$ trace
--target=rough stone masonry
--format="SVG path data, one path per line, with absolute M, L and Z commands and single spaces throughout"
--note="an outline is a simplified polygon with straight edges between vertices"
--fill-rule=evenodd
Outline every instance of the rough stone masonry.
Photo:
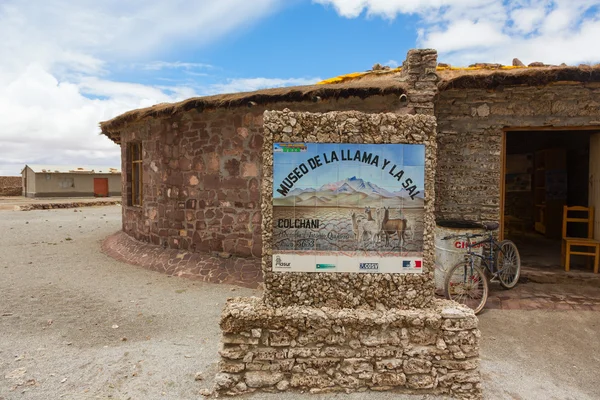
M 273 392 L 292 390 L 311 393 L 391 390 L 404 393 L 446 393 L 461 398 L 481 398 L 481 388 L 479 372 L 479 338 L 478 321 L 472 311 L 453 302 L 433 299 L 433 274 L 434 190 L 436 154 L 435 117 L 426 115 L 366 114 L 356 112 L 296 113 L 285 110 L 281 112 L 265 112 L 264 125 L 262 200 L 263 270 L 265 281 L 264 298 L 235 298 L 229 300 L 223 312 L 220 324 L 223 334 L 219 372 L 215 380 L 216 394 L 237 395 L 259 390 Z M 272 271 L 272 203 L 273 165 L 272 150 L 274 142 L 337 143 L 425 143 L 425 216 L 423 274 L 293 273 Z

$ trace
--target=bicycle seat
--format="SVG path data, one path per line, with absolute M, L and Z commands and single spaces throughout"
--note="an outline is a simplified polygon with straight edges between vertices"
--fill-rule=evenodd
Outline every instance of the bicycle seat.
M 498 229 L 499 227 L 499 223 L 497 222 L 485 222 L 487 223 L 482 223 L 482 226 L 488 231 L 493 231 Z

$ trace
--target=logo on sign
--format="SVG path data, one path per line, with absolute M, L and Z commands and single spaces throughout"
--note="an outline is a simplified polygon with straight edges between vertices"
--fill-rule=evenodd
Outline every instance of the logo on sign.
M 289 268 L 291 265 L 291 263 L 282 261 L 280 256 L 276 256 L 275 262 L 275 266 L 278 267 L 285 268 Z
M 292 152 L 292 153 L 299 152 L 307 152 L 307 146 L 303 143 L 275 143 L 274 146 L 273 151 L 276 152 L 285 152 L 283 153 Z
M 378 270 L 379 263 L 360 263 L 359 265 L 359 269 L 362 270 Z
M 316 269 L 334 269 L 337 267 L 333 264 L 316 264 Z
M 419 269 L 422 268 L 422 261 L 420 260 L 412 260 L 414 261 L 408 260 L 404 260 L 402 263 L 402 267 L 405 268 L 415 268 Z

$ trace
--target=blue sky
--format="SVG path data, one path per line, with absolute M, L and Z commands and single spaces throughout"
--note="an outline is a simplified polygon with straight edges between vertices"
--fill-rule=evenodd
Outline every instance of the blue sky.
M 184 58 L 186 62 L 207 65 L 194 68 L 177 68 L 154 71 L 145 71 L 141 75 L 137 69 L 116 69 L 112 79 L 134 81 L 150 85 L 157 79 L 171 80 L 197 87 L 199 91 L 207 91 L 206 87 L 215 84 L 226 85 L 229 80 L 250 79 L 261 76 L 288 79 L 298 78 L 310 80 L 322 79 L 351 72 L 368 70 L 376 62 L 395 65 L 402 62 L 409 48 L 414 47 L 417 37 L 415 19 L 408 16 L 400 16 L 393 21 L 386 21 L 379 18 L 341 18 L 333 8 L 320 6 L 307 1 L 291 1 L 286 5 L 282 6 L 277 14 L 260 19 L 253 24 L 205 46 L 199 51 L 190 51 L 186 54 L 185 44 L 167 49 L 161 57 L 171 62 L 176 62 Z
M 280 187 L 282 180 L 303 163 L 310 171 L 293 184 L 296 189 L 319 188 L 326 184 L 336 182 L 355 177 L 374 184 L 389 191 L 400 191 L 405 180 L 409 178 L 414 182 L 418 189 L 423 190 L 424 184 L 424 167 L 425 153 L 423 145 L 408 145 L 396 144 L 386 145 L 324 144 L 306 144 L 307 151 L 292 153 L 274 152 L 274 196 L 281 196 L 275 191 Z M 361 158 L 364 153 L 373 155 L 370 163 L 343 160 L 350 151 L 350 158 L 354 158 L 356 151 L 360 151 Z M 313 159 L 318 155 L 322 165 L 312 168 L 309 159 Z M 400 171 L 405 171 L 400 182 L 393 176 Z M 333 161 L 332 152 L 336 154 L 339 161 Z M 379 157 L 375 165 L 375 156 Z
M 181 0 L 77 0 L 1 0 L 0 5 L 0 87 L 0 175 L 17 175 L 24 164 L 74 164 L 119 165 L 119 147 L 99 134 L 98 123 L 132 109 L 199 96 L 305 84 L 346 73 L 369 70 L 375 62 L 395 66 L 402 62 L 410 48 L 437 48 L 440 62 L 462 65 L 478 62 L 496 62 L 510 64 L 514 56 L 526 63 L 536 61 L 558 64 L 564 62 L 571 65 L 600 62 L 600 47 L 596 43 L 600 33 L 600 0 L 205 0 L 191 1 Z

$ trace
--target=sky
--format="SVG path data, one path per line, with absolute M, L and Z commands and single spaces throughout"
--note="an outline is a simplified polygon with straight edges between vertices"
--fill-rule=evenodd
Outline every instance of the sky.
M 600 0 L 205 0 L 187 1 L 137 0 L 0 0 L 0 175 L 18 175 L 25 164 L 120 165 L 119 147 L 100 134 L 99 123 L 129 110 L 198 96 L 313 83 L 337 75 L 368 70 L 377 62 L 394 67 L 401 64 L 410 48 L 436 48 L 439 53 L 438 61 L 458 65 L 485 62 L 510 64 L 515 56 L 525 63 L 539 62 L 574 65 L 600 62 Z
M 294 184 L 293 188 L 308 189 L 317 189 L 326 184 L 343 181 L 352 178 L 358 178 L 376 185 L 391 192 L 402 190 L 402 185 L 407 179 L 411 179 L 412 185 L 416 185 L 419 190 L 423 191 L 424 185 L 424 173 L 425 149 L 424 145 L 388 144 L 389 145 L 371 144 L 306 144 L 306 152 L 274 152 L 274 161 L 273 197 L 284 197 L 277 191 L 285 178 L 297 168 L 302 172 L 299 167 L 302 163 L 308 172 L 300 177 Z M 358 151 L 360 155 L 361 161 L 353 161 Z M 400 171 L 404 171 L 399 180 L 395 177 Z M 366 156 L 370 163 L 363 162 L 362 157 Z M 317 155 L 321 165 L 317 165 L 315 159 Z M 333 152 L 339 161 L 334 160 Z

